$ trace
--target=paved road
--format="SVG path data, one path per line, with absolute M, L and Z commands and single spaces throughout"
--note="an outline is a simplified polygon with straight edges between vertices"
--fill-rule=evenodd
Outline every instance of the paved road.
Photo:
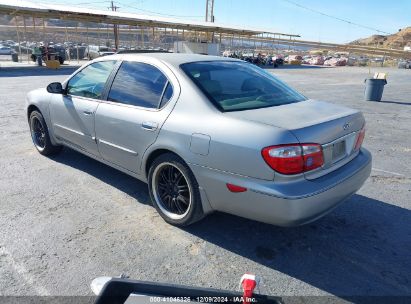
M 275 69 L 276 74 L 308 96 L 351 106 L 363 110 L 366 116 L 368 129 L 365 145 L 374 154 L 374 169 L 371 177 L 358 193 L 328 216 L 312 224 L 296 228 L 280 228 L 222 214 L 215 214 L 190 228 L 181 229 L 165 224 L 150 205 L 146 185 L 126 175 L 68 149 L 55 158 L 45 158 L 36 152 L 30 139 L 24 111 L 24 97 L 29 90 L 47 85 L 50 81 L 62 81 L 71 70 L 42 72 L 34 68 L 28 71 L 0 71 L 0 228 L 0 295 L 90 295 L 89 282 L 97 276 L 127 274 L 136 279 L 186 284 L 236 290 L 240 276 L 246 272 L 257 273 L 264 278 L 262 292 L 283 296 L 337 296 L 348 301 L 355 295 L 411 295 L 411 123 L 411 73 L 407 70 L 389 70 L 389 82 L 383 103 L 362 102 L 363 81 L 369 70 L 362 68 L 314 69 Z

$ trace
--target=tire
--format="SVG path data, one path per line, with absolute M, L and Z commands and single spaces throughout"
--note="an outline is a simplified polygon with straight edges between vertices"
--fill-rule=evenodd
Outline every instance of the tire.
M 56 146 L 52 144 L 50 138 L 46 123 L 41 113 L 37 111 L 32 111 L 30 115 L 29 120 L 30 131 L 33 143 L 36 148 L 40 154 L 47 156 L 54 155 L 58 153 L 62 150 L 62 146 Z
M 198 184 L 192 172 L 182 159 L 176 155 L 171 153 L 165 153 L 154 160 L 149 170 L 148 178 L 148 182 L 150 197 L 154 206 L 163 219 L 168 223 L 177 226 L 187 226 L 202 219 L 204 216 L 199 188 Z
M 58 58 L 59 63 L 62 65 L 63 64 L 65 60 L 60 56 Z

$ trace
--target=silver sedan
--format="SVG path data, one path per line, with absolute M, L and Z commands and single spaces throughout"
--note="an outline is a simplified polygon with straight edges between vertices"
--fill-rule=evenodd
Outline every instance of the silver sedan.
M 60 152 L 63 145 L 69 147 L 147 183 L 153 204 L 161 216 L 169 223 L 182 226 L 194 223 L 213 211 L 221 211 L 264 222 L 284 226 L 301 225 L 312 221 L 326 214 L 358 190 L 371 173 L 371 155 L 362 145 L 365 133 L 364 116 L 358 111 L 329 103 L 308 99 L 262 69 L 239 60 L 199 55 L 158 54 L 128 54 L 103 57 L 90 62 L 79 69 L 63 83 L 52 83 L 46 88 L 30 92 L 27 97 L 27 115 L 34 145 L 41 154 L 50 155 Z

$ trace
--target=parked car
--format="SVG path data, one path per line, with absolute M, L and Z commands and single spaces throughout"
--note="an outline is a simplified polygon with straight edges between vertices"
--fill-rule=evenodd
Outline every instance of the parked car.
M 14 52 L 15 51 L 11 48 L 6 46 L 0 46 L 0 55 L 12 55 Z
M 288 57 L 288 63 L 291 65 L 301 65 L 303 61 L 303 60 L 302 56 L 298 55 L 291 55 L 289 56 Z
M 38 50 L 38 47 L 35 45 L 31 51 L 31 60 L 34 62 L 41 62 L 40 58 L 43 57 L 44 60 L 49 59 L 58 60 L 60 64 L 63 64 L 66 59 L 66 51 L 64 46 L 60 44 L 50 44 L 42 50 Z
M 167 223 L 183 226 L 199 220 L 212 211 L 221 211 L 268 223 L 284 226 L 305 224 L 323 216 L 358 190 L 369 176 L 371 169 L 371 154 L 361 146 L 365 135 L 365 119 L 359 111 L 334 104 L 308 99 L 259 67 L 237 59 L 189 54 L 152 53 L 148 54 L 126 54 L 101 57 L 83 66 L 63 83 L 53 82 L 47 88 L 30 92 L 27 97 L 27 116 L 34 145 L 41 154 L 50 155 L 60 152 L 64 145 L 148 183 L 149 193 L 154 206 Z
M 398 68 L 401 69 L 411 69 L 411 60 L 400 60 L 398 63 Z
M 49 47 L 49 52 L 57 54 L 56 55 L 57 59 L 61 65 L 62 64 L 63 64 L 66 59 L 66 50 L 64 46 L 65 45 L 59 44 L 54 44 Z
M 87 56 L 88 59 L 91 60 L 95 59 L 99 57 L 104 56 L 113 55 L 115 52 L 111 49 L 105 46 L 89 45 L 86 50 Z
M 79 59 L 88 58 L 88 56 L 87 52 L 88 46 L 82 45 L 69 44 L 66 50 L 66 57 L 68 57 L 71 59 Z

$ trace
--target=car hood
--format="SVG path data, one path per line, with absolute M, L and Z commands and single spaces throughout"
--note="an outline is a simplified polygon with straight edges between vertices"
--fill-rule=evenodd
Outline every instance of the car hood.
M 359 111 L 342 106 L 315 100 L 305 100 L 305 101 L 284 105 L 245 111 L 227 112 L 225 114 L 241 119 L 253 121 L 286 129 L 292 132 L 300 142 L 310 142 L 324 144 L 350 133 L 361 129 L 364 124 L 364 119 L 362 115 Z

